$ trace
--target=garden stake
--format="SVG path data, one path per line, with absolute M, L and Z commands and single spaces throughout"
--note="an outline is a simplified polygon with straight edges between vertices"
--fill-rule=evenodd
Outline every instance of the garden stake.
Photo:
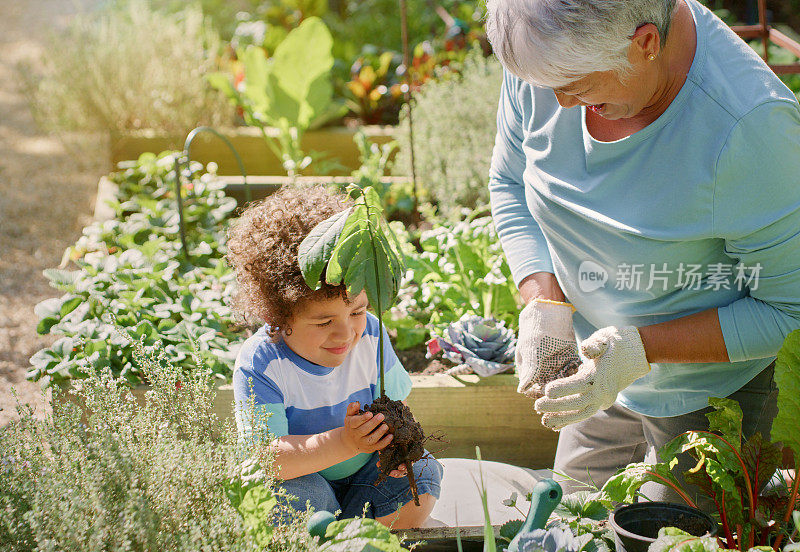
M 413 119 L 411 101 L 411 91 L 410 54 L 408 34 L 407 11 L 407 5 L 406 0 L 399 0 L 401 16 L 401 34 L 403 46 L 403 63 L 405 67 L 405 81 L 406 87 L 404 91 L 404 98 L 408 116 L 408 126 L 410 163 L 412 183 L 413 199 L 413 205 L 412 222 L 417 225 L 420 223 L 419 204 L 419 195 L 417 187 L 417 182 L 415 164 L 413 130 Z
M 247 176 L 245 168 L 241 158 L 237 151 L 230 141 L 223 135 L 211 127 L 201 126 L 194 129 L 189 133 L 186 139 L 183 152 L 186 158 L 187 168 L 191 160 L 190 155 L 190 147 L 195 137 L 202 132 L 210 132 L 222 140 L 229 148 L 235 157 L 239 170 L 243 177 L 243 181 L 246 201 L 248 203 L 252 201 L 251 191 L 247 182 Z
M 189 255 L 185 232 L 185 228 L 183 210 L 182 190 L 181 179 L 181 162 L 182 154 L 175 157 L 175 170 L 176 190 L 177 208 L 179 216 L 179 230 L 182 252 L 185 257 L 189 262 Z
M 195 128 L 188 134 L 184 144 L 184 148 L 180 155 L 176 156 L 175 161 L 176 192 L 177 208 L 179 216 L 179 230 L 183 255 L 190 263 L 190 258 L 185 231 L 185 224 L 183 210 L 183 204 L 181 180 L 181 164 L 185 160 L 187 170 L 190 170 L 190 149 L 193 141 L 201 132 L 209 132 L 221 139 L 229 148 L 235 158 L 243 178 L 246 202 L 249 203 L 252 201 L 251 191 L 247 182 L 247 175 L 241 158 L 237 151 L 229 140 L 223 135 L 211 127 L 202 126 Z

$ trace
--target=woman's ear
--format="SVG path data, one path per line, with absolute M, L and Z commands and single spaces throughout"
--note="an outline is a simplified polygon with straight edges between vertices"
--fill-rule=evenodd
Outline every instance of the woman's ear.
M 628 53 L 629 61 L 633 64 L 645 63 L 654 61 L 661 51 L 660 35 L 656 26 L 650 22 L 639 26 L 631 37 L 631 46 Z

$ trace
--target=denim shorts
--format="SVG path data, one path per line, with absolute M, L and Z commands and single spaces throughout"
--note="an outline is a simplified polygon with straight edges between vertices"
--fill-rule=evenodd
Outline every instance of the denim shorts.
M 285 481 L 279 485 L 291 495 L 297 496 L 297 500 L 290 500 L 289 504 L 296 510 L 305 510 L 308 501 L 315 511 L 324 510 L 333 513 L 341 509 L 340 519 L 361 516 L 367 503 L 366 516 L 372 518 L 379 518 L 393 513 L 413 499 L 407 477 L 398 478 L 387 477 L 377 484 L 380 473 L 377 466 L 378 454 L 374 452 L 369 461 L 353 475 L 338 480 L 328 481 L 318 473 L 314 473 Z M 419 495 L 429 494 L 439 499 L 443 470 L 441 464 L 426 451 L 425 457 L 412 465 Z

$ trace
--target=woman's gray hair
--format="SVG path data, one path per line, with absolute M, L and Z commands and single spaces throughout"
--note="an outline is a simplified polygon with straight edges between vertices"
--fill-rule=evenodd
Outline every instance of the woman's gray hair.
M 486 32 L 495 53 L 507 70 L 529 83 L 550 88 L 558 88 L 596 71 L 615 71 L 624 79 L 631 67 L 627 57 L 632 35 L 639 26 L 646 23 L 653 23 L 658 29 L 662 46 L 666 40 L 676 0 L 487 0 Z

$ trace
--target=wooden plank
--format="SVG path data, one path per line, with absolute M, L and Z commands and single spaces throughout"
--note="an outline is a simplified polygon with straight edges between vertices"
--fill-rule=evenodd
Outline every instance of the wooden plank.
M 353 138 L 358 129 L 331 127 L 323 129 L 307 131 L 303 139 L 303 148 L 306 153 L 314 151 L 326 153 L 326 159 L 337 160 L 344 168 L 330 172 L 335 175 L 344 176 L 360 166 L 359 152 Z M 241 157 L 248 174 L 287 175 L 282 164 L 265 142 L 259 130 L 251 127 L 220 130 L 230 141 Z M 120 161 L 136 159 L 144 152 L 158 153 L 165 150 L 182 150 L 186 135 L 166 135 L 144 130 L 125 133 L 113 133 L 111 139 L 111 160 L 114 167 Z M 191 148 L 191 158 L 202 163 L 217 162 L 219 175 L 239 175 L 240 171 L 233 154 L 224 142 L 212 134 L 201 134 L 193 142 Z M 365 132 L 372 142 L 381 145 L 393 140 L 395 127 L 365 126 L 358 128 Z M 279 131 L 270 128 L 266 130 L 269 136 L 275 137 Z
M 457 529 L 454 527 L 446 527 L 417 528 L 411 529 L 397 530 L 391 531 L 403 537 L 405 541 L 412 540 L 441 539 L 451 539 L 455 540 L 457 536 Z M 458 528 L 458 533 L 461 538 L 480 538 L 482 541 L 484 534 L 484 526 L 468 526 Z M 493 525 L 493 530 L 496 538 L 500 533 L 501 525 Z
M 444 458 L 449 457 L 475 458 L 475 446 L 480 446 L 483 459 L 513 464 L 534 469 L 552 467 L 559 435 L 541 425 L 541 417 L 533 409 L 533 400 L 516 392 L 517 380 L 514 375 L 499 375 L 483 379 L 472 376 L 456 378 L 445 376 L 411 376 L 414 385 L 407 401 L 416 418 L 422 425 L 426 435 L 443 434 L 444 442 L 438 443 L 432 438 L 425 446 L 436 456 Z

